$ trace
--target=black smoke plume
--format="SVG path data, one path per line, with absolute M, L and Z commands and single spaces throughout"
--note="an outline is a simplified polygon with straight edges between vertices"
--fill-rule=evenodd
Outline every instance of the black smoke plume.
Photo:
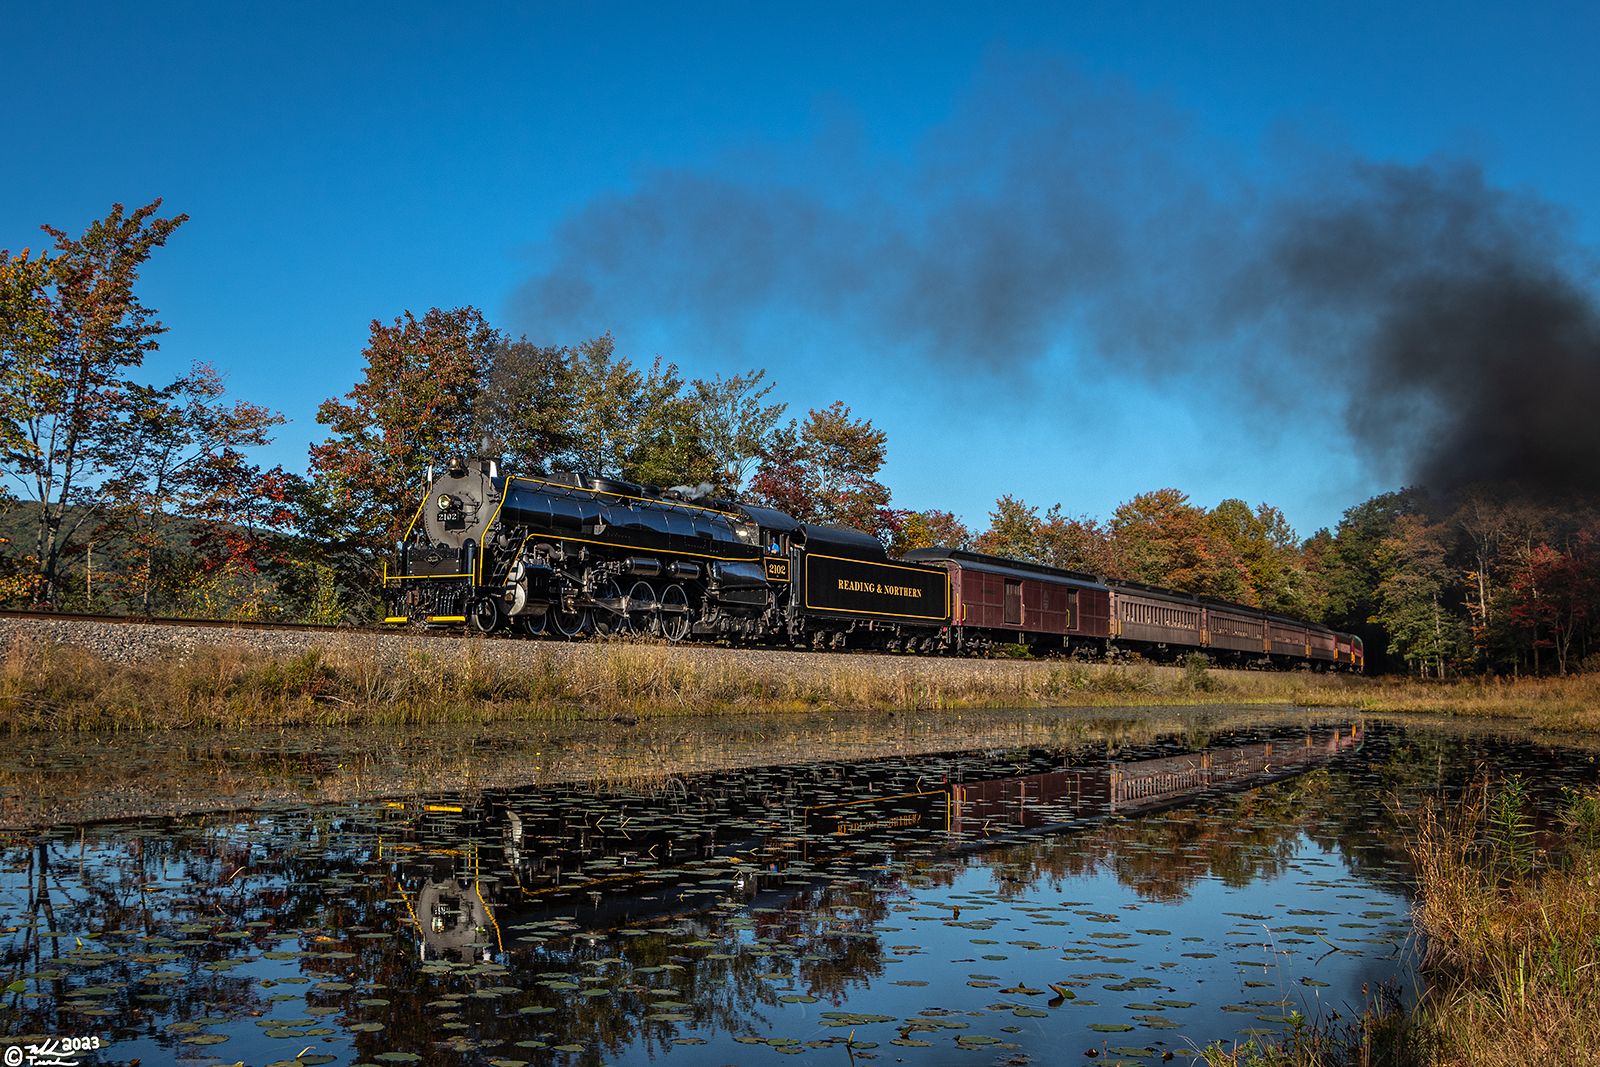
M 1495 188 L 1474 160 L 1437 157 L 1418 163 L 1371 162 L 1345 150 L 1277 147 L 1247 161 L 1204 137 L 1166 103 L 1049 63 L 999 56 L 965 105 L 926 139 L 911 162 L 872 160 L 846 136 L 826 137 L 796 154 L 730 162 L 712 172 L 662 170 L 645 175 L 634 192 L 600 199 L 568 218 L 542 251 L 543 268 L 513 296 L 513 314 L 535 335 L 569 336 L 647 320 L 673 320 L 732 346 L 761 320 L 786 319 L 851 336 L 887 359 L 1008 375 L 1068 348 L 1103 369 L 1139 375 L 1190 375 L 1257 398 L 1263 419 L 1280 420 L 1306 398 L 1337 391 L 1351 438 L 1374 465 L 1440 491 L 1476 482 L 1506 482 L 1554 494 L 1600 492 L 1600 329 L 1592 257 L 1563 211 L 1534 194 Z

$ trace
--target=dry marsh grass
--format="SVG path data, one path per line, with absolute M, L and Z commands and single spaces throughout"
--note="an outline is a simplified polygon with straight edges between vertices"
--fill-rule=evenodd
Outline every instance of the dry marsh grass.
M 376 644 L 359 637 L 336 639 L 295 654 L 266 654 L 239 642 L 204 645 L 186 655 L 169 654 L 130 663 L 108 661 L 80 648 L 19 637 L 10 640 L 0 675 L 0 728 L 11 732 L 246 727 L 316 727 L 558 719 L 589 711 L 730 712 L 836 709 L 875 710 L 1268 703 L 1350 707 L 1364 690 L 1364 680 L 1340 676 L 1212 671 L 1197 663 L 1183 667 L 1103 665 L 1055 661 L 959 660 L 818 654 L 612 642 L 573 644 L 419 640 Z
M 1421 713 L 1470 718 L 1532 720 L 1542 729 L 1560 732 L 1600 732 L 1600 673 L 1557 677 L 1509 679 L 1497 677 L 1468 678 L 1443 682 L 1420 682 L 1412 679 L 1372 678 L 1361 694 L 1357 706 L 1369 713 Z
M 1560 812 L 1562 824 L 1549 849 L 1538 847 L 1529 797 L 1519 778 L 1496 783 L 1481 783 L 1457 806 L 1425 805 L 1415 818 L 1407 845 L 1416 869 L 1419 893 L 1413 916 L 1427 943 L 1424 967 L 1433 984 L 1432 1020 L 1453 1062 L 1494 1067 L 1529 1064 L 1600 1064 L 1600 811 L 1600 793 L 1568 791 Z
M 1421 1004 L 1407 1009 L 1395 987 L 1383 987 L 1357 1020 L 1299 1020 L 1282 1041 L 1205 1048 L 1204 1059 L 1214 1067 L 1322 1067 L 1383 1064 L 1397 1067 L 1511 1067 L 1600 1064 L 1600 792 L 1567 790 L 1558 811 L 1559 821 L 1538 832 L 1530 788 L 1515 776 L 1496 782 L 1480 781 L 1457 803 L 1430 801 L 1402 820 L 1417 884 L 1412 916 L 1426 948 L 1421 967 L 1430 987 Z

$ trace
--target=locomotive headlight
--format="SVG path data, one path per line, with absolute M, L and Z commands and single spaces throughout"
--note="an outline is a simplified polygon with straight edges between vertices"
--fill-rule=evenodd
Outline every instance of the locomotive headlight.
M 449 494 L 441 494 L 437 500 L 437 504 L 440 511 L 451 511 L 455 506 L 455 501 Z

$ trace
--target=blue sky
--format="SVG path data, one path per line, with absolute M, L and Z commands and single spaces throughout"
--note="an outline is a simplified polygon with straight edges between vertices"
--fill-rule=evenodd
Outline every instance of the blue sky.
M 39 246 L 44 221 L 74 232 L 119 200 L 133 207 L 156 197 L 192 218 L 146 268 L 142 293 L 171 329 L 146 374 L 160 380 L 203 358 L 228 372 L 233 394 L 278 408 L 293 420 L 266 458 L 302 470 L 318 402 L 351 388 L 370 319 L 475 304 L 498 326 L 542 343 L 571 343 L 610 328 L 622 354 L 646 362 L 660 354 L 694 377 L 767 366 L 793 415 L 841 399 L 891 433 L 886 479 L 900 507 L 953 509 L 979 528 L 998 493 L 1101 517 L 1136 492 L 1172 485 L 1208 506 L 1230 496 L 1280 505 L 1303 535 L 1406 477 L 1405 451 L 1352 439 L 1347 398 L 1354 380 L 1292 351 L 1291 332 L 1267 331 L 1242 348 L 1235 329 L 1183 332 L 1202 238 L 1224 249 L 1249 240 L 1223 224 L 1355 163 L 1415 166 L 1444 158 L 1480 167 L 1485 183 L 1558 210 L 1572 247 L 1586 252 L 1600 235 L 1600 10 L 1591 5 L 1017 4 L 769 5 L 13 5 L 0 46 L 8 160 L 0 175 L 0 247 Z M 1073 224 L 1125 226 L 1116 264 L 1100 271 L 1089 247 L 1018 327 L 1006 292 L 948 328 L 940 324 L 985 252 L 954 219 L 1000 216 L 1012 232 L 1060 185 L 1052 166 L 1081 186 L 1072 203 L 1101 204 Z M 581 276 L 591 297 L 559 304 L 529 295 Z M 819 211 L 825 217 L 809 255 L 781 254 Z M 781 231 L 754 254 L 744 211 Z M 1180 248 L 1160 235 L 1205 218 Z M 1056 269 L 1055 246 L 1019 272 Z M 1211 205 L 1187 213 L 1179 187 Z M 1018 173 L 1046 155 L 1046 178 Z M 1125 347 L 1152 322 L 1153 339 Z

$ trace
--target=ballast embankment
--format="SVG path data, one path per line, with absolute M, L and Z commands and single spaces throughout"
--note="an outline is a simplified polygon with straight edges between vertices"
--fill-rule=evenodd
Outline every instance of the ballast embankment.
M 567 642 L 490 639 L 397 632 L 230 629 L 29 618 L 0 620 L 4 667 L 0 682 L 0 729 L 100 729 L 259 725 L 338 725 L 551 717 L 586 709 L 654 713 L 830 708 L 885 709 L 1058 706 L 1131 703 L 1264 702 L 1353 703 L 1360 679 L 1129 664 L 1087 664 L 1058 660 L 967 659 L 599 640 Z

